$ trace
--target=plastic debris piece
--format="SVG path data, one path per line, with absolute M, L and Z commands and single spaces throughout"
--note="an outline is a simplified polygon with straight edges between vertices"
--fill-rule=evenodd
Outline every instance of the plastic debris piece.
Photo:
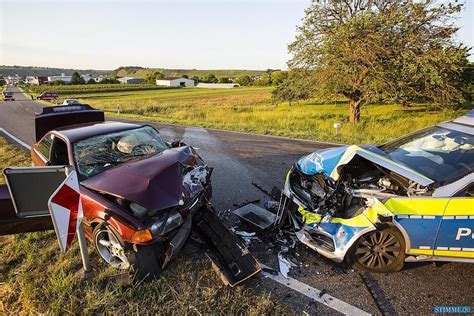
M 289 269 L 296 266 L 296 265 L 284 257 L 282 252 L 280 251 L 278 255 L 279 265 L 280 272 L 287 280 L 288 278 L 288 272 L 291 270 Z
M 275 219 L 276 215 L 254 204 L 248 204 L 244 206 L 233 211 L 233 213 L 241 218 L 247 222 L 263 230 L 271 226 Z

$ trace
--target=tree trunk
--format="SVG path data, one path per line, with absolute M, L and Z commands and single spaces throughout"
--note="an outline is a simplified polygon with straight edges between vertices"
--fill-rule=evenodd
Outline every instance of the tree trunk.
M 360 120 L 360 110 L 361 100 L 352 100 L 351 98 L 349 106 L 349 121 L 352 125 L 356 125 Z

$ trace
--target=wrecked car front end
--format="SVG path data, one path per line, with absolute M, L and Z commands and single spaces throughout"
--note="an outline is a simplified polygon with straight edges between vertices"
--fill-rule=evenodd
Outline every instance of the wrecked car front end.
M 291 216 L 298 239 L 304 244 L 321 254 L 337 262 L 341 262 L 347 259 L 351 249 L 361 237 L 380 228 L 389 225 L 399 226 L 395 220 L 395 214 L 383 204 L 392 197 L 400 196 L 421 196 L 430 194 L 429 187 L 431 180 L 411 170 L 405 166 L 391 161 L 374 147 L 344 146 L 313 153 L 300 159 L 288 173 L 283 193 L 288 200 L 287 204 L 291 212 Z M 408 251 L 409 243 L 399 244 L 397 251 Z

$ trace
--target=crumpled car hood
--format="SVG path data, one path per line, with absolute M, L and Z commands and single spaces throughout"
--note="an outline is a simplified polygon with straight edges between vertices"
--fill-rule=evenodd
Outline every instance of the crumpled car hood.
M 184 194 L 188 196 L 197 192 L 187 192 L 188 188 L 183 185 L 183 177 L 181 173 L 181 165 L 192 166 L 204 166 L 204 162 L 194 150 L 188 146 L 165 150 L 165 151 L 150 157 L 124 163 L 118 166 L 103 172 L 81 182 L 82 185 L 92 190 L 117 196 L 138 204 L 150 210 L 161 210 L 178 205 Z
M 314 175 L 318 173 L 323 173 L 327 176 L 335 180 L 339 179 L 340 176 L 338 167 L 347 164 L 357 155 L 362 157 L 380 166 L 397 173 L 424 186 L 434 183 L 434 181 L 413 170 L 404 164 L 392 160 L 386 153 L 374 146 L 359 146 L 353 145 L 351 146 L 343 146 L 315 152 L 301 158 L 297 163 L 301 171 L 308 175 Z

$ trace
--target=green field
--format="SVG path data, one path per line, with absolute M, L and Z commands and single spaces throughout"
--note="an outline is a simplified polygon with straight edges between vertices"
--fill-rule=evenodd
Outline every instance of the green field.
M 37 94 L 44 92 L 51 92 L 60 94 L 61 96 L 67 94 L 78 95 L 96 93 L 103 93 L 131 91 L 152 90 L 169 89 L 173 89 L 173 87 L 166 87 L 149 84 L 85 84 L 81 85 L 60 85 L 56 86 L 42 85 L 35 85 L 25 86 L 25 89 L 28 93 Z
M 117 284 L 115 277 L 119 271 L 109 267 L 101 260 L 91 246 L 89 246 L 94 272 L 89 279 L 82 278 L 80 258 L 77 242 L 73 242 L 72 250 L 64 254 L 60 252 L 54 232 L 50 231 L 9 236 L 0 236 L 0 314 L 10 315 L 27 314 L 133 314 L 139 313 L 168 315 L 203 314 L 219 313 L 226 314 L 252 314 L 252 315 L 289 313 L 290 309 L 274 302 L 268 294 L 242 286 L 232 288 L 224 286 L 212 268 L 209 259 L 197 259 L 186 253 L 181 253 L 166 271 L 163 277 L 156 281 L 148 282 L 136 282 L 126 285 Z M 31 161 L 27 153 L 8 143 L 4 138 L 0 137 L 0 171 L 9 166 L 31 166 Z M 0 183 L 4 183 L 3 176 L 0 176 Z
M 159 90 L 89 93 L 60 95 L 64 98 L 79 98 L 82 102 L 106 110 L 108 115 L 160 122 L 248 132 L 345 143 L 381 143 L 414 130 L 462 115 L 466 110 L 446 111 L 428 110 L 423 106 L 403 107 L 399 105 L 369 105 L 362 107 L 362 121 L 356 128 L 348 123 L 348 105 L 343 101 L 339 101 L 335 104 L 313 100 L 297 103 L 273 104 L 271 98 L 271 87 L 242 87 L 233 89 L 204 89 L 194 88 Z M 332 125 L 337 122 L 342 122 L 342 127 L 337 134 Z M 118 106 L 122 110 L 120 115 L 116 114 Z

